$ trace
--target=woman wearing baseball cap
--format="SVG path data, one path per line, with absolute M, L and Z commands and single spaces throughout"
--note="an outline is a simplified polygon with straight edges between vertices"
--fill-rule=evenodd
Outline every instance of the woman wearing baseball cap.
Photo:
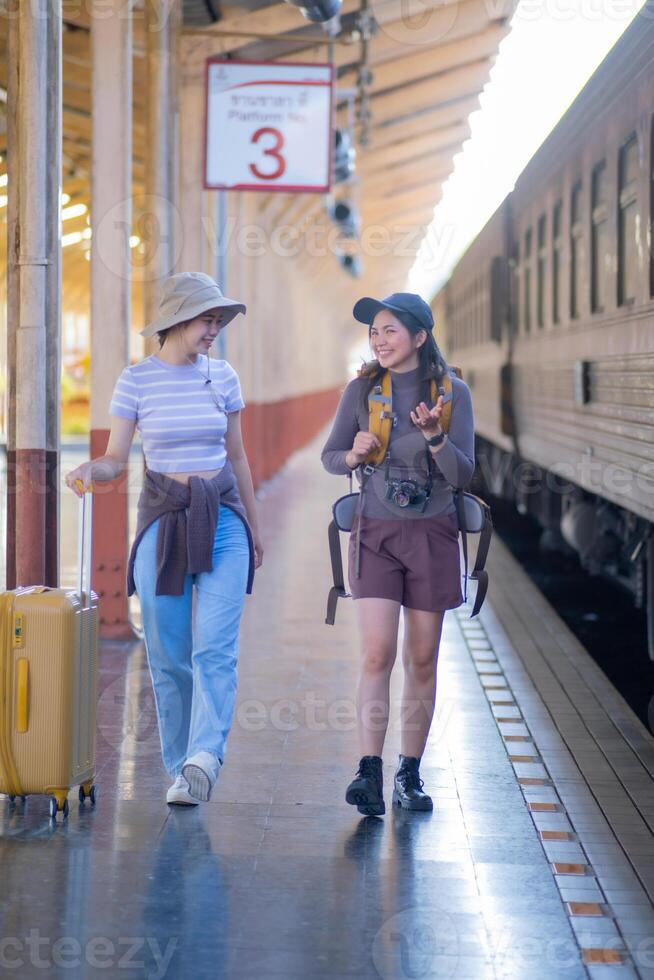
M 346 387 L 321 459 L 328 473 L 349 474 L 355 469 L 361 482 L 361 495 L 349 545 L 349 585 L 354 598 L 362 652 L 357 698 L 360 757 L 358 772 L 346 791 L 346 802 L 356 805 L 361 813 L 378 815 L 385 812 L 381 758 L 389 716 L 389 680 L 396 656 L 400 609 L 404 609 L 402 725 L 399 762 L 394 779 L 393 803 L 410 810 L 432 810 L 433 800 L 423 791 L 419 768 L 431 725 L 435 701 L 437 659 L 445 610 L 462 604 L 457 517 L 452 488 L 466 486 L 474 471 L 474 423 L 469 388 L 450 371 L 431 332 L 434 324 L 430 307 L 415 293 L 395 293 L 381 300 L 366 297 L 354 304 L 354 318 L 368 325 L 373 358 Z M 391 403 L 383 405 L 390 423 L 390 438 L 384 453 L 379 437 L 369 430 L 371 400 L 385 400 L 381 390 L 389 372 Z M 431 401 L 432 380 L 440 389 L 447 374 L 451 381 L 452 409 L 447 435 L 440 426 L 446 396 Z
M 246 306 L 224 296 L 214 280 L 202 273 L 186 272 L 165 279 L 157 318 L 141 332 L 144 337 L 159 336 L 160 352 L 124 369 L 115 386 L 110 408 L 111 426 L 106 455 L 84 463 L 66 476 L 66 484 L 80 496 L 93 481 L 112 480 L 125 470 L 135 430 L 139 430 L 147 467 L 138 505 L 137 528 L 128 563 L 128 594 L 139 593 L 146 647 L 155 696 L 164 765 L 173 781 L 167 793 L 167 803 L 192 805 L 208 800 L 224 759 L 225 743 L 231 726 L 236 694 L 239 627 L 245 594 L 251 592 L 254 571 L 261 563 L 263 553 L 259 535 L 252 480 L 241 436 L 240 412 L 244 406 L 237 374 L 227 361 L 210 359 L 209 351 L 221 330 Z

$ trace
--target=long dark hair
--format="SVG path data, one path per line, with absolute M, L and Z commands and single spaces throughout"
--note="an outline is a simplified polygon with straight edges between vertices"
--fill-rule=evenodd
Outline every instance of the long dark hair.
M 425 330 L 427 337 L 425 341 L 418 349 L 419 380 L 421 384 L 421 399 L 429 403 L 430 399 L 430 383 L 433 379 L 438 383 L 449 371 L 449 367 L 431 331 Z M 368 407 L 368 397 L 375 385 L 381 382 L 385 369 L 376 358 L 363 364 L 359 372 L 359 376 L 367 380 L 367 384 L 362 386 L 362 403 L 365 411 Z M 409 331 L 414 337 L 422 329 L 414 318 L 392 310 L 393 314 Z

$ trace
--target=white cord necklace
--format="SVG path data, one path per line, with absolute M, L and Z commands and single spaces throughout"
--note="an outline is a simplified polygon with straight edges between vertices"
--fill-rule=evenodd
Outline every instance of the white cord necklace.
M 207 353 L 207 362 L 208 372 L 205 378 L 204 374 L 197 366 L 197 364 L 190 359 L 189 355 L 186 355 L 188 361 L 191 365 L 203 379 L 205 384 L 212 384 L 211 371 L 211 357 Z
M 207 354 L 207 362 L 208 372 L 205 378 L 204 374 L 190 358 L 187 354 L 186 356 L 190 364 L 203 379 L 204 385 L 212 385 L 211 370 L 211 358 L 209 354 Z M 218 392 L 212 386 L 209 390 L 213 401 L 219 412 L 226 414 L 225 408 Z

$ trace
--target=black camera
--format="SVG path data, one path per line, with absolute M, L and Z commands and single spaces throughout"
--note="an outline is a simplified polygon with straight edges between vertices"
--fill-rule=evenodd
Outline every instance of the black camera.
M 415 509 L 420 512 L 424 511 L 430 494 L 414 480 L 400 480 L 388 479 L 386 482 L 386 499 L 389 500 L 398 507 Z

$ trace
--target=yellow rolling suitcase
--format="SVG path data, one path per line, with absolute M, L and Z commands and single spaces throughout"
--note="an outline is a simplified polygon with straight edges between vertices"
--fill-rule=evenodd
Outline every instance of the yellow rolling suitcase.
M 80 501 L 78 586 L 77 590 L 36 586 L 20 588 L 0 594 L 0 791 L 8 795 L 11 801 L 29 794 L 48 794 L 50 798 L 50 816 L 55 819 L 59 811 L 68 816 L 68 794 L 71 787 L 79 785 L 79 797 L 95 803 L 95 753 L 97 676 L 98 597 L 90 589 L 91 554 L 92 494 L 88 491 Z

